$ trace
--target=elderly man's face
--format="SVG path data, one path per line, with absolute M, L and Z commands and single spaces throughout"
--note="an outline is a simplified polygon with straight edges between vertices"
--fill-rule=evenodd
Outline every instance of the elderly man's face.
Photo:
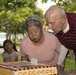
M 62 18 L 57 15 L 55 17 L 54 13 L 53 15 L 49 14 L 46 14 L 45 17 L 46 21 L 48 25 L 49 29 L 51 29 L 56 33 L 61 32 L 59 31 L 63 30 L 62 19 Z
M 38 26 L 34 26 L 34 25 L 30 27 L 28 27 L 28 35 L 31 41 L 35 42 L 36 43 L 41 39 L 42 35 L 42 33 L 39 27 Z

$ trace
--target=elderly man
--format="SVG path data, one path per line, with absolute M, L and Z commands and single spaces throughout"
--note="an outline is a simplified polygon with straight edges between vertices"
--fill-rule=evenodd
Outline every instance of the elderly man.
M 49 29 L 52 29 L 62 44 L 67 48 L 67 49 L 65 50 L 61 51 L 61 52 L 60 56 L 61 58 L 63 53 L 63 57 L 66 55 L 66 54 L 68 50 L 67 50 L 68 49 L 72 49 L 74 51 L 75 55 L 76 58 L 76 14 L 74 13 L 65 13 L 65 12 L 61 7 L 54 5 L 52 6 L 46 11 L 45 16 L 46 21 L 49 27 Z M 65 59 L 63 58 L 63 60 Z

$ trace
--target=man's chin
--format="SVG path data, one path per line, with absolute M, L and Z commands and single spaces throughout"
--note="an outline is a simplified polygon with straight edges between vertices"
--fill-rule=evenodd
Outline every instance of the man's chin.
M 54 31 L 54 33 L 55 35 L 59 33 L 59 31 Z

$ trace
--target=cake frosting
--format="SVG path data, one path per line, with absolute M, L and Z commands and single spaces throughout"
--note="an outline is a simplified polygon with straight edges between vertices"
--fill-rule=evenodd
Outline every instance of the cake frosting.
M 3 75 L 58 75 L 57 68 L 54 66 L 46 65 L 40 64 L 36 65 L 32 65 L 28 62 L 24 61 L 19 61 L 17 62 L 13 62 L 1 63 L 0 66 L 0 74 Z

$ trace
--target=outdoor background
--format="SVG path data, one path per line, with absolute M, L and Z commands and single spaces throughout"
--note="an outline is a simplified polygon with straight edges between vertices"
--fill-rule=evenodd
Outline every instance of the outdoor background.
M 48 0 L 50 1 L 46 0 L 37 0 L 39 1 L 35 0 L 0 0 L 0 33 L 5 32 L 6 34 L 6 38 L 10 39 L 11 41 L 15 43 L 18 50 L 19 50 L 20 45 L 21 41 L 21 40 L 26 34 L 26 30 L 25 30 L 23 25 L 25 20 L 26 20 L 27 17 L 34 15 L 38 15 L 42 20 L 44 24 L 44 25 L 43 29 L 47 31 L 48 29 L 48 28 L 45 21 L 44 16 L 45 11 L 49 8 L 48 7 L 54 4 L 55 6 L 55 4 L 61 6 L 63 8 L 64 8 L 65 11 L 71 13 L 76 13 L 76 0 Z M 73 54 L 72 50 L 69 50 L 69 54 L 67 56 L 65 69 L 66 71 L 70 70 L 75 69 L 74 52 Z M 3 50 L 4 49 L 0 48 L 0 62 L 2 62 L 2 54 Z M 20 57 L 19 55 L 19 59 L 20 61 Z M 48 5 L 45 4 L 49 3 L 48 4 Z

